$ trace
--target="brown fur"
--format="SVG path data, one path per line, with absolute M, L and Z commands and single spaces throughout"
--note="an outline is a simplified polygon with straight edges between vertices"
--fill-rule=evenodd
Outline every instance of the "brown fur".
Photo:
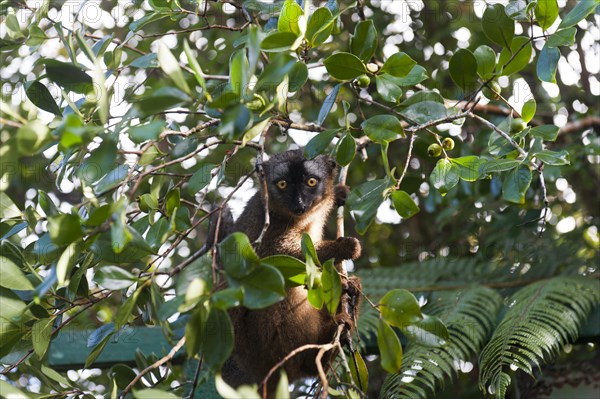
M 317 310 L 307 302 L 307 291 L 304 286 L 288 289 L 285 299 L 265 309 L 251 310 L 241 307 L 230 311 L 235 333 L 235 347 L 233 355 L 223 372 L 225 380 L 233 386 L 250 382 L 260 383 L 274 365 L 295 349 L 306 344 L 322 344 L 331 342 L 340 322 L 346 323 L 353 327 L 354 319 L 346 315 L 333 319 L 325 309 Z M 262 244 L 255 249 L 260 258 L 276 254 L 286 254 L 303 260 L 301 241 L 303 233 L 307 233 L 312 237 L 320 261 L 334 258 L 336 262 L 347 259 L 358 259 L 361 251 L 360 243 L 355 238 L 347 237 L 334 240 L 322 240 L 328 216 L 336 204 L 336 198 L 343 201 L 347 190 L 336 189 L 334 194 L 333 180 L 335 172 L 333 163 L 329 162 L 329 169 L 325 175 L 325 193 L 303 214 L 295 215 L 275 200 L 269 199 L 270 226 L 263 238 Z M 244 232 L 252 242 L 258 238 L 262 230 L 265 218 L 262 192 L 258 192 L 249 201 L 240 217 L 230 230 Z M 317 372 L 315 361 L 316 351 L 305 351 L 289 360 L 284 367 L 290 381 L 303 377 L 315 376 Z M 298 156 L 290 151 L 268 162 L 286 162 L 286 155 Z M 356 279 L 349 284 L 360 285 Z

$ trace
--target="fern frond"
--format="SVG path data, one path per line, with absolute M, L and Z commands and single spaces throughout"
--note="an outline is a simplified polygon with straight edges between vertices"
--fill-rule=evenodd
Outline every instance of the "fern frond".
M 425 347 L 412 342 L 407 347 L 404 353 L 402 368 L 399 373 L 387 376 L 381 391 L 381 398 L 425 398 L 435 391 L 435 387 L 447 378 L 452 379 L 456 377 L 457 363 L 461 360 L 465 361 L 473 357 L 482 347 L 491 333 L 497 313 L 502 304 L 502 298 L 493 290 L 483 287 L 476 287 L 457 292 L 444 293 L 435 301 L 427 305 L 424 310 L 427 314 L 434 315 L 442 319 L 447 326 L 450 337 L 446 344 L 440 348 Z
M 518 368 L 532 375 L 532 367 L 543 361 L 545 356 L 553 357 L 558 354 L 564 345 L 577 338 L 581 324 L 586 318 L 588 314 L 600 301 L 600 286 L 597 280 L 576 276 L 562 276 L 535 283 L 521 289 L 507 301 L 509 308 L 480 357 L 480 388 L 485 391 L 488 386 L 497 398 L 503 398 L 511 380 L 509 374 L 510 368 Z

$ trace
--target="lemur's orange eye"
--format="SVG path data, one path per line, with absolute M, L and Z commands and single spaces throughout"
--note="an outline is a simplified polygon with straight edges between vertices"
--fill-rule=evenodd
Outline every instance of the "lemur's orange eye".
M 312 187 L 316 186 L 317 182 L 317 179 L 315 178 L 309 178 L 306 183 L 310 187 Z
M 285 189 L 287 186 L 287 181 L 283 180 L 281 180 L 276 183 L 276 184 L 279 189 Z

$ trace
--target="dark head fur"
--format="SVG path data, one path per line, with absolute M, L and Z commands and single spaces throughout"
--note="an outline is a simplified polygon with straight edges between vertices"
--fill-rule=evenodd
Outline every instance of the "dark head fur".
M 304 159 L 302 150 L 291 150 L 272 156 L 264 165 L 265 174 L 269 195 L 269 206 L 271 210 L 282 216 L 301 216 L 318 205 L 325 199 L 332 198 L 333 179 L 336 173 L 336 162 L 323 154 L 311 160 Z

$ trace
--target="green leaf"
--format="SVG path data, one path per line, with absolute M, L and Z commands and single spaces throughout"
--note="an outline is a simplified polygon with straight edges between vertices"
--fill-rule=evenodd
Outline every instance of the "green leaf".
M 75 92 L 85 94 L 93 90 L 93 79 L 79 67 L 72 64 L 50 59 L 45 59 L 43 62 L 45 65 L 48 78 L 66 90 Z
M 558 48 L 551 48 L 546 44 L 541 51 L 538 58 L 537 67 L 537 75 L 540 80 L 552 83 L 556 83 L 556 72 L 558 64 L 560 57 L 560 52 Z
M 290 399 L 290 394 L 289 381 L 286 372 L 282 369 L 280 373 L 280 377 L 279 379 L 274 397 L 278 399 Z
M 457 166 L 453 164 L 450 160 L 442 157 L 437 163 L 430 176 L 430 182 L 443 196 L 451 189 L 458 184 L 460 178 L 460 174 Z
M 523 36 L 519 36 L 514 38 L 511 44 L 510 49 L 506 48 L 501 51 L 499 59 L 498 65 L 503 67 L 502 75 L 507 76 L 518 72 L 528 65 L 532 54 L 532 45 L 528 38 Z M 510 62 L 511 57 L 520 49 L 517 55 Z M 521 49 L 523 45 L 525 46 Z
M 577 27 L 571 27 L 569 28 L 563 29 L 556 32 L 549 37 L 546 44 L 548 47 L 571 46 L 575 43 L 575 36 L 577 31 Z
M 508 48 L 512 42 L 515 30 L 515 22 L 507 16 L 503 5 L 499 4 L 495 4 L 487 7 L 482 18 L 482 29 L 485 35 L 493 42 L 503 47 Z
M 559 9 L 558 5 L 557 0 L 538 0 L 535 6 L 534 11 L 537 22 L 544 31 L 551 27 L 554 22 L 557 18 L 559 14 Z
M 503 180 L 502 193 L 505 200 L 512 202 L 521 204 L 524 203 L 525 195 L 530 185 L 532 178 L 531 170 L 527 165 L 522 165 L 510 171 Z
M 174 87 L 160 87 L 159 89 L 153 90 L 148 94 L 141 96 L 135 105 L 136 108 L 140 114 L 140 118 L 162 112 L 168 109 L 191 101 L 191 97 L 184 92 Z
M 120 215 L 116 216 L 113 216 L 113 222 L 110 227 L 111 247 L 115 254 L 119 254 L 123 252 L 128 243 L 132 240 L 133 236 L 132 232 L 134 231 L 132 228 L 125 224 L 124 215 Z
M 50 136 L 50 131 L 47 125 L 42 123 L 40 120 L 35 119 L 28 122 L 19 128 L 16 135 L 17 147 L 20 154 L 30 156 L 40 152 L 43 148 Z
M 428 79 L 427 72 L 425 68 L 419 65 L 415 65 L 406 77 L 396 78 L 396 84 L 402 87 L 410 86 L 415 85 L 423 81 Z
M 594 11 L 599 4 L 598 0 L 578 0 L 575 6 L 567 15 L 561 22 L 557 29 L 567 28 L 575 25 L 585 18 Z
M 170 77 L 178 88 L 189 94 L 191 93 L 190 89 L 186 81 L 178 61 L 167 46 L 163 41 L 159 41 L 158 46 L 157 57 L 159 65 L 166 75 Z
M 104 266 L 96 270 L 94 276 L 94 281 L 102 287 L 111 290 L 121 290 L 130 287 L 136 280 L 135 276 L 128 271 L 113 265 Z
M 25 37 L 21 30 L 17 16 L 12 12 L 5 16 L 6 17 L 5 21 L 9 36 L 12 38 L 23 38 Z M 3 13 L 4 14 L 5 10 Z
M 153 249 L 158 250 L 163 243 L 167 240 L 173 230 L 172 225 L 167 219 L 161 218 L 153 224 L 147 234 L 146 238 L 148 243 Z M 177 214 L 181 211 L 186 211 L 188 208 L 177 208 Z M 179 230 L 185 230 L 183 229 L 176 229 Z M 188 221 L 189 219 L 189 213 L 188 215 Z
M 194 195 L 207 186 L 213 178 L 212 171 L 217 165 L 209 163 L 208 164 L 204 164 L 191 176 L 189 180 L 187 189 L 190 194 Z
M 232 353 L 234 344 L 233 327 L 229 316 L 227 312 L 218 308 L 212 307 L 209 312 L 202 334 L 200 349 L 203 355 L 205 363 L 212 368 L 218 368 L 222 366 Z
M 43 319 L 39 320 L 33 324 L 31 332 L 32 336 L 31 337 L 34 351 L 38 358 L 43 359 L 49 345 L 52 331 L 53 321 L 52 319 Z
M 350 207 L 351 214 L 357 222 L 356 229 L 359 234 L 364 234 L 376 216 L 378 208 L 384 202 L 384 193 L 391 185 L 390 179 L 378 179 L 363 183 L 353 189 L 349 194 L 347 203 Z
M 137 390 L 133 391 L 133 397 L 136 399 L 177 399 L 178 396 L 170 392 L 165 391 L 160 389 L 145 389 L 141 390 Z
M 204 330 L 206 327 L 206 319 L 208 315 L 208 311 L 203 303 L 196 307 L 190 316 L 185 326 L 185 330 L 186 344 L 185 342 L 187 357 L 192 358 L 197 355 L 200 350 L 201 341 L 204 334 Z
M 494 159 L 483 163 L 480 167 L 480 175 L 486 175 L 490 173 L 497 172 L 507 171 L 515 168 L 523 162 L 521 160 L 507 159 Z
M 156 120 L 149 123 L 130 127 L 128 131 L 128 134 L 130 138 L 134 143 L 139 144 L 149 140 L 156 140 L 165 127 L 165 121 L 161 120 Z
M 493 49 L 486 45 L 482 45 L 477 48 L 473 54 L 476 60 L 477 64 L 477 72 L 481 78 L 486 80 L 491 78 L 494 74 L 494 72 L 496 65 L 496 54 Z
M 29 311 L 27 310 L 27 306 L 15 293 L 8 289 L 0 286 L 0 322 L 2 318 L 7 321 L 16 321 L 20 319 L 25 316 L 29 316 Z
M 363 74 L 367 73 L 366 67 L 360 59 L 353 54 L 344 52 L 339 52 L 330 56 L 324 60 L 324 64 L 329 74 L 334 78 L 343 81 L 351 80 Z
M 521 115 L 522 118 L 525 123 L 529 123 L 533 118 L 535 116 L 537 104 L 534 98 L 532 98 L 527 101 L 524 104 L 522 108 Z
M 289 82 L 289 86 L 288 88 L 289 92 L 294 92 L 300 89 L 306 82 L 308 78 L 308 69 L 305 63 L 298 61 L 293 64 L 288 74 Z
M 222 135 L 229 139 L 238 138 L 245 132 L 251 120 L 252 116 L 246 105 L 240 104 L 236 105 L 236 106 L 229 108 L 223 113 L 219 127 L 219 130 Z
M 401 52 L 394 54 L 387 59 L 379 72 L 386 73 L 395 77 L 404 77 L 408 75 L 417 63 L 410 56 L 405 53 Z
M 116 332 L 112 331 L 105 336 L 104 336 L 102 340 L 98 343 L 90 353 L 87 358 L 85 363 L 84 368 L 89 368 L 94 362 L 102 352 L 104 348 L 110 339 L 115 333 Z M 91 346 L 88 340 L 88 347 Z
M 234 288 L 228 288 L 218 291 L 211 295 L 211 304 L 216 307 L 220 309 L 225 310 L 235 307 L 240 306 L 242 303 L 244 294 L 242 287 L 236 287 Z
M 462 180 L 471 182 L 475 181 L 479 178 L 479 174 L 480 166 L 486 161 L 476 156 L 466 156 L 464 157 L 450 159 L 453 165 L 454 165 L 458 168 L 459 176 Z
M 387 142 L 393 141 L 399 138 L 399 136 L 403 137 L 405 136 L 403 128 L 399 120 L 395 116 L 389 115 L 377 115 L 368 119 L 360 125 L 369 138 L 375 142 L 381 144 Z
M 336 162 L 341 166 L 345 166 L 349 164 L 354 158 L 356 151 L 356 143 L 354 137 L 349 133 L 345 133 L 342 137 L 338 142 L 336 148 Z
M 60 286 L 64 286 L 68 281 L 68 277 L 70 274 L 72 268 L 76 262 L 77 256 L 81 255 L 80 248 L 80 244 L 77 242 L 71 242 L 65 249 L 59 258 L 56 268 L 57 278 L 58 282 Z
M 324 303 L 330 315 L 335 316 L 339 305 L 342 292 L 342 284 L 341 279 L 334 265 L 333 259 L 330 259 L 323 264 L 322 280 Z
M 317 123 L 321 126 L 335 103 L 338 94 L 342 84 L 336 84 L 326 97 L 320 109 L 318 116 Z
M 123 304 L 119 307 L 114 320 L 115 326 L 115 330 L 118 331 L 127 323 L 129 318 L 132 314 L 140 294 L 143 288 L 137 288 L 132 295 L 127 298 Z
M 402 113 L 405 117 L 421 124 L 444 118 L 448 115 L 445 105 L 436 101 L 427 100 L 429 101 L 424 101 L 413 104 L 404 109 Z
M 447 341 L 450 337 L 447 329 L 443 322 L 438 317 L 430 316 L 424 314 L 423 319 L 412 325 L 409 325 L 402 328 L 402 332 L 409 340 L 414 341 L 421 345 L 436 348 L 445 345 Z
M 466 92 L 473 92 L 478 86 L 477 74 L 478 70 L 478 64 L 476 58 L 472 52 L 466 49 L 460 49 L 450 58 L 449 65 L 449 72 L 452 79 L 456 84 Z
M 136 58 L 129 64 L 131 67 L 145 69 L 155 68 L 159 67 L 157 58 L 158 58 L 156 53 L 150 53 Z
M 401 190 L 397 190 L 392 192 L 390 196 L 395 209 L 402 218 L 407 219 L 417 214 L 420 210 L 417 205 L 407 192 Z
M 204 74 L 202 70 L 200 65 L 197 60 L 194 56 L 190 47 L 187 40 L 183 40 L 183 47 L 186 57 L 194 75 L 195 79 L 202 89 L 203 93 L 205 97 L 209 102 L 213 100 L 207 89 L 206 82 L 204 78 Z
M 316 309 L 319 310 L 323 308 L 324 302 L 324 297 L 322 284 L 319 280 L 313 287 L 308 289 L 307 298 L 308 302 Z
M 273 32 L 263 40 L 261 44 L 261 49 L 266 52 L 278 52 L 287 51 L 296 46 L 296 43 L 299 39 L 297 35 L 291 32 Z
M 380 356 L 380 360 L 382 368 L 389 373 L 398 373 L 402 365 L 402 347 L 396 334 L 387 322 L 381 319 L 380 318 L 378 326 L 377 340 Z
M 67 214 L 61 214 L 59 215 L 48 217 L 48 230 L 53 243 L 59 246 L 66 245 L 82 237 L 83 233 L 81 226 L 79 217 L 77 215 Z
M 171 216 L 174 213 L 175 209 L 181 207 L 180 190 L 181 189 L 177 188 L 167 193 L 165 200 L 165 211 L 167 216 Z
M 309 18 L 305 36 L 312 47 L 317 46 L 323 43 L 331 35 L 334 20 L 331 11 L 325 7 L 320 7 L 315 10 Z
M 532 154 L 537 158 L 546 164 L 551 165 L 565 165 L 570 164 L 570 158 L 569 153 L 565 150 L 557 151 L 543 150 Z
M 258 265 L 251 273 L 234 281 L 230 279 L 230 285 L 234 287 L 238 285 L 242 287 L 244 292 L 243 305 L 250 309 L 261 309 L 271 305 L 281 300 L 285 297 L 285 283 L 281 273 L 274 267 L 264 263 Z
M 368 388 L 368 382 L 369 378 L 368 369 L 364 360 L 358 350 L 354 350 L 351 355 L 351 359 L 348 360 L 348 364 L 350 368 L 351 375 L 354 382 L 362 392 L 367 392 Z
M 291 32 L 298 36 L 302 34 L 305 29 L 302 29 L 300 25 L 303 23 L 306 24 L 303 9 L 293 0 L 286 0 L 282 8 L 279 16 L 278 23 L 277 27 L 279 32 Z
M 377 47 L 377 43 L 378 35 L 372 19 L 367 20 L 358 22 L 355 27 L 354 33 L 350 41 L 350 51 L 360 59 L 365 62 L 368 62 L 373 56 Z
M 4 380 L 0 380 L 0 391 L 3 395 L 4 396 L 8 398 L 21 399 L 28 399 L 32 397 L 20 390 L 15 387 L 8 382 Z
M 3 256 L 0 256 L 0 269 L 2 272 L 2 276 L 0 279 L 0 286 L 15 290 L 33 290 L 34 288 L 30 281 L 26 277 L 22 270 L 11 260 Z
M 328 146 L 336 135 L 339 130 L 326 130 L 318 134 L 309 141 L 306 146 L 304 150 L 304 156 L 308 159 L 312 159 L 319 155 L 323 153 Z
M 423 316 L 417 300 L 413 294 L 404 289 L 395 289 L 386 293 L 379 303 L 380 312 L 382 317 L 385 321 L 393 326 L 400 327 L 404 327 L 407 325 L 413 324 L 423 319 Z
M 23 216 L 19 208 L 6 193 L 5 191 L 0 191 L 0 218 L 5 219 L 15 219 L 22 220 Z M 42 190 L 38 190 L 38 201 L 40 206 L 47 216 L 55 214 L 58 212 L 55 205 L 46 193 Z
M 183 157 L 193 152 L 198 146 L 198 139 L 194 137 L 188 137 L 178 142 L 172 150 L 171 153 L 172 158 L 178 158 Z
M 538 126 L 532 128 L 529 133 L 532 137 L 539 138 L 545 141 L 554 141 L 557 139 L 559 131 L 559 127 L 554 125 L 544 125 Z
M 234 92 L 239 98 L 243 97 L 248 86 L 248 80 L 249 78 L 248 73 L 249 65 L 245 50 L 238 50 L 231 55 L 229 65 L 229 83 Z
M 302 235 L 301 248 L 303 255 L 307 261 L 307 263 L 311 261 L 317 266 L 321 265 L 315 248 L 312 239 L 308 233 L 303 233 Z M 312 281 L 311 281 L 309 285 L 312 285 Z M 307 264 L 309 267 L 311 266 Z M 307 271 L 308 273 L 308 268 Z
M 33 81 L 25 83 L 26 93 L 27 97 L 34 105 L 43 110 L 52 113 L 56 115 L 61 115 L 61 111 L 56 102 L 50 93 L 46 86 L 38 81 Z
M 262 121 L 261 121 L 256 124 L 251 128 L 244 133 L 242 137 L 242 146 L 244 146 L 250 141 L 261 134 L 265 129 L 266 127 L 270 125 L 271 121 L 271 118 L 268 118 Z
M 228 276 L 237 279 L 243 278 L 255 270 L 258 265 L 259 259 L 251 245 L 248 238 L 245 234 L 239 232 L 235 232 L 222 241 L 218 246 L 220 259 Z
M 293 287 L 303 285 L 305 281 L 306 273 L 306 267 L 305 263 L 296 258 L 286 255 L 274 255 L 261 259 L 261 264 L 265 264 L 276 268 L 282 275 L 285 281 L 286 287 Z
M 377 92 L 381 95 L 384 100 L 392 102 L 399 102 L 403 92 L 402 87 L 398 86 L 395 79 L 390 79 L 391 75 L 385 74 L 377 75 L 375 79 L 376 84 Z
M 99 181 L 95 185 L 94 190 L 96 194 L 100 195 L 118 186 L 127 176 L 129 169 L 129 165 L 120 165 L 109 172 Z
M 26 42 L 27 45 L 33 47 L 38 46 L 42 44 L 47 40 L 48 40 L 48 37 L 42 29 L 35 25 L 34 25 L 30 27 L 29 32 L 29 36 Z

